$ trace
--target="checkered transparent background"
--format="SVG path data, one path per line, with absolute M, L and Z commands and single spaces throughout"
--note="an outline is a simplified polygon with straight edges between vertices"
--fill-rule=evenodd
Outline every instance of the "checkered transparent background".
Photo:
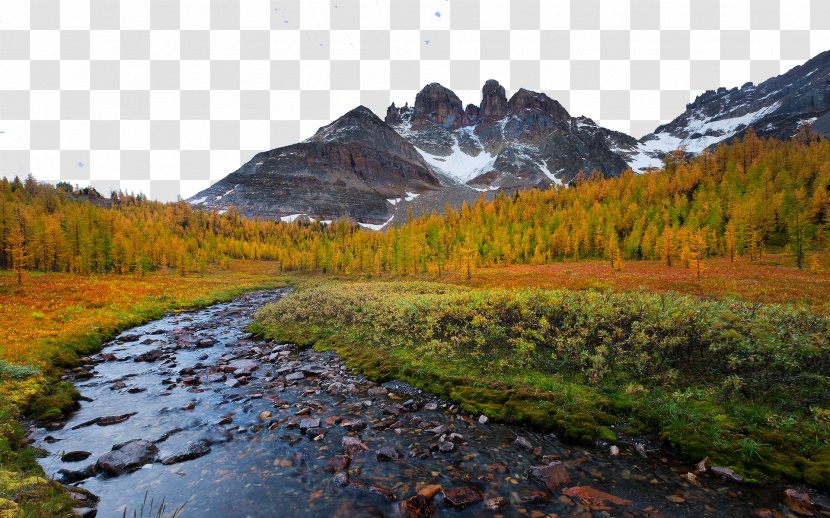
M 1 0 L 0 5 L 0 175 L 33 175 L 42 180 L 92 184 L 104 192 L 114 189 L 144 192 L 160 200 L 189 196 L 232 171 L 259 151 L 298 141 L 360 103 L 382 116 L 390 102 L 411 102 L 422 85 L 437 81 L 451 88 L 467 103 L 479 103 L 481 86 L 488 77 L 498 79 L 510 94 L 521 87 L 548 92 L 575 115 L 584 114 L 608 127 L 640 136 L 683 111 L 684 105 L 705 89 L 736 86 L 779 74 L 830 47 L 830 0 L 437 0 L 14 0 Z

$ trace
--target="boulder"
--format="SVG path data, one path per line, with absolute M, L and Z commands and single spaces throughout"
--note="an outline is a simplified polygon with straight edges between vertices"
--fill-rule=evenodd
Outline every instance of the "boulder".
M 95 467 L 108 474 L 115 476 L 133 471 L 154 460 L 158 451 L 157 445 L 142 439 L 137 439 L 113 446 L 113 450 L 101 456 L 97 461 Z
M 162 464 L 169 465 L 191 460 L 208 454 L 211 452 L 211 445 L 206 441 L 200 440 L 193 443 L 191 443 L 185 451 L 167 457 L 162 460 Z

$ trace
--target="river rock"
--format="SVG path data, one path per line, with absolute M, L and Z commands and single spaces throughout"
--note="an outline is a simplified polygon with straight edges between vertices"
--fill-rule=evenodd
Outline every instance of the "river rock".
M 500 496 L 498 497 L 489 498 L 484 501 L 484 509 L 491 511 L 501 511 L 507 509 L 508 505 L 507 500 L 503 497 Z
M 521 503 L 529 505 L 542 505 L 548 503 L 549 499 L 548 493 L 541 491 L 526 491 L 521 494 Z
M 419 494 L 417 494 L 404 500 L 398 505 L 398 513 L 401 518 L 432 518 L 436 513 L 436 507 L 434 503 L 431 499 Z
M 224 382 L 228 379 L 225 373 L 218 372 L 216 373 L 212 373 L 204 375 L 202 381 L 204 383 L 213 383 Z
M 345 471 L 348 469 L 351 463 L 351 457 L 344 455 L 339 455 L 335 457 L 328 459 L 325 464 L 323 470 L 330 473 L 335 473 Z
M 228 364 L 228 367 L 233 369 L 233 373 L 237 375 L 242 374 L 249 374 L 256 370 L 260 366 L 256 361 L 248 359 L 240 359 L 232 361 Z
M 634 447 L 636 452 L 643 458 L 647 458 L 648 456 L 645 446 L 643 443 L 636 443 Z
M 162 460 L 162 464 L 169 465 L 191 460 L 208 454 L 211 452 L 211 446 L 206 440 L 199 440 L 189 445 L 186 451 L 171 455 Z
M 442 491 L 442 495 L 445 503 L 449 506 L 458 509 L 462 509 L 480 501 L 483 499 L 483 495 L 482 491 L 475 487 L 471 486 L 463 486 L 459 487 L 447 488 Z
M 297 370 L 308 376 L 320 376 L 328 370 L 325 366 L 319 364 L 313 363 L 308 363 L 302 365 L 297 368 Z
M 100 500 L 98 496 L 84 488 L 70 486 L 65 489 L 73 501 L 73 506 L 77 508 L 94 510 Z M 89 516 L 95 516 L 93 514 Z
M 388 395 L 388 389 L 381 386 L 369 388 L 367 392 L 369 396 L 375 397 L 379 397 Z
M 195 346 L 198 348 L 208 348 L 213 346 L 216 342 L 217 341 L 211 338 L 201 338 L 196 342 Z
M 520 449 L 526 450 L 530 451 L 533 450 L 533 445 L 529 440 L 522 436 L 517 436 L 514 442 L 514 446 L 518 447 Z
M 361 441 L 358 437 L 350 436 L 344 436 L 341 443 L 343 448 L 347 453 L 352 454 L 363 452 L 369 450 L 365 443 Z
M 376 459 L 379 461 L 385 461 L 396 460 L 400 459 L 401 455 L 395 448 L 388 446 L 384 446 L 376 451 Z
M 437 436 L 446 434 L 451 433 L 451 428 L 446 425 L 440 425 L 433 428 L 427 429 L 426 428 L 425 432 L 431 433 Z
M 570 482 L 570 477 L 566 467 L 562 462 L 554 461 L 544 466 L 531 467 L 529 473 L 529 478 L 540 482 L 546 486 L 548 490 L 555 490 Z
M 113 446 L 113 450 L 99 457 L 96 463 L 96 467 L 108 474 L 116 476 L 133 471 L 154 460 L 158 450 L 156 445 L 146 440 L 138 439 Z
M 350 431 L 357 432 L 364 430 L 367 426 L 366 422 L 360 419 L 346 419 L 341 422 L 341 426 L 346 429 Z
M 75 470 L 59 469 L 58 472 L 60 481 L 65 484 L 71 484 L 79 482 L 95 475 L 95 469 L 93 465 L 91 465 L 81 470 Z
M 623 506 L 631 504 L 631 501 L 601 491 L 589 486 L 574 486 L 563 491 L 564 495 L 577 499 L 584 505 L 592 510 L 603 511 L 611 511 L 613 505 L 619 505 Z
M 305 374 L 301 372 L 295 372 L 288 374 L 285 376 L 285 380 L 289 382 L 293 381 L 297 381 L 305 379 Z
M 321 420 L 318 418 L 307 418 L 300 420 L 299 425 L 300 430 L 304 433 L 310 429 L 320 428 L 321 424 Z
M 61 457 L 62 462 L 76 462 L 86 460 L 92 453 L 87 451 L 75 450 L 77 451 L 71 451 L 64 453 Z
M 114 416 L 107 416 L 99 418 L 95 423 L 99 426 L 108 426 L 121 423 L 125 421 L 131 417 L 137 414 L 137 412 L 133 412 Z
M 164 352 L 160 349 L 153 349 L 142 354 L 136 356 L 134 359 L 135 362 L 146 362 L 150 363 L 155 362 L 162 358 L 164 356 Z
M 443 453 L 451 453 L 455 451 L 456 447 L 455 443 L 451 441 L 439 441 L 437 446 L 439 450 Z
M 743 481 L 743 477 L 739 474 L 733 470 L 729 468 L 717 466 L 711 466 L 709 469 L 712 474 L 722 479 L 732 482 L 739 483 Z
M 395 502 L 397 498 L 394 492 L 379 486 L 372 485 L 360 480 L 350 479 L 349 486 L 353 489 L 373 493 L 382 496 L 389 502 Z

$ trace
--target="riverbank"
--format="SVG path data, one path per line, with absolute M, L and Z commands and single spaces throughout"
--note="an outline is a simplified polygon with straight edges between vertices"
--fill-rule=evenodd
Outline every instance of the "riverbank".
M 582 446 L 522 427 L 499 423 L 466 412 L 451 403 L 398 381 L 376 384 L 346 366 L 338 355 L 259 339 L 246 331 L 256 309 L 284 295 L 284 290 L 264 290 L 192 311 L 174 313 L 119 334 L 85 364 L 75 386 L 87 399 L 65 419 L 30 434 L 45 454 L 39 461 L 47 474 L 95 494 L 99 516 L 120 516 L 142 506 L 156 517 L 160 500 L 166 502 L 168 512 L 182 510 L 181 516 L 273 516 L 276 508 L 282 516 L 398 516 L 408 518 L 431 516 L 479 516 L 495 512 L 506 518 L 534 516 L 586 516 L 609 510 L 614 516 L 740 516 L 789 514 L 791 497 L 809 501 L 817 512 L 830 510 L 830 503 L 798 486 L 740 486 L 721 480 L 713 465 L 706 470 L 670 460 L 649 445 L 618 448 Z
M 199 277 L 170 275 L 120 276 L 82 276 L 67 274 L 28 274 L 23 286 L 18 287 L 7 271 L 0 279 L 0 321 L 7 323 L 0 332 L 0 440 L 0 508 L 18 509 L 24 514 L 56 515 L 67 512 L 73 503 L 59 485 L 46 480 L 36 460 L 38 451 L 29 447 L 20 419 L 26 417 L 41 421 L 58 419 L 75 408 L 80 395 L 72 384 L 60 381 L 63 372 L 77 372 L 79 357 L 97 351 L 103 342 L 123 330 L 160 317 L 166 312 L 190 309 L 233 298 L 247 291 L 286 285 L 285 278 L 279 277 L 273 263 L 233 261 L 228 269 L 214 269 Z
M 573 441 L 609 444 L 624 442 L 626 437 L 655 436 L 666 449 L 694 463 L 706 457 L 712 462 L 735 471 L 747 482 L 783 479 L 801 481 L 823 489 L 830 487 L 830 376 L 830 319 L 825 315 L 786 305 L 759 305 L 732 300 L 708 301 L 672 294 L 618 293 L 530 290 L 469 289 L 442 284 L 385 282 L 363 283 L 313 283 L 259 312 L 251 330 L 270 338 L 333 350 L 374 381 L 399 379 L 460 404 L 466 411 L 555 432 Z

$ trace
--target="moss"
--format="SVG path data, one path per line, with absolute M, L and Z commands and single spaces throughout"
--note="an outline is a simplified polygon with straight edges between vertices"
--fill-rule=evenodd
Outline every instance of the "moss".
M 81 396 L 72 384 L 65 382 L 61 382 L 47 385 L 44 389 L 43 393 L 33 399 L 28 408 L 27 414 L 39 421 L 44 422 L 51 421 L 62 418 L 70 412 L 79 408 L 78 402 Z

